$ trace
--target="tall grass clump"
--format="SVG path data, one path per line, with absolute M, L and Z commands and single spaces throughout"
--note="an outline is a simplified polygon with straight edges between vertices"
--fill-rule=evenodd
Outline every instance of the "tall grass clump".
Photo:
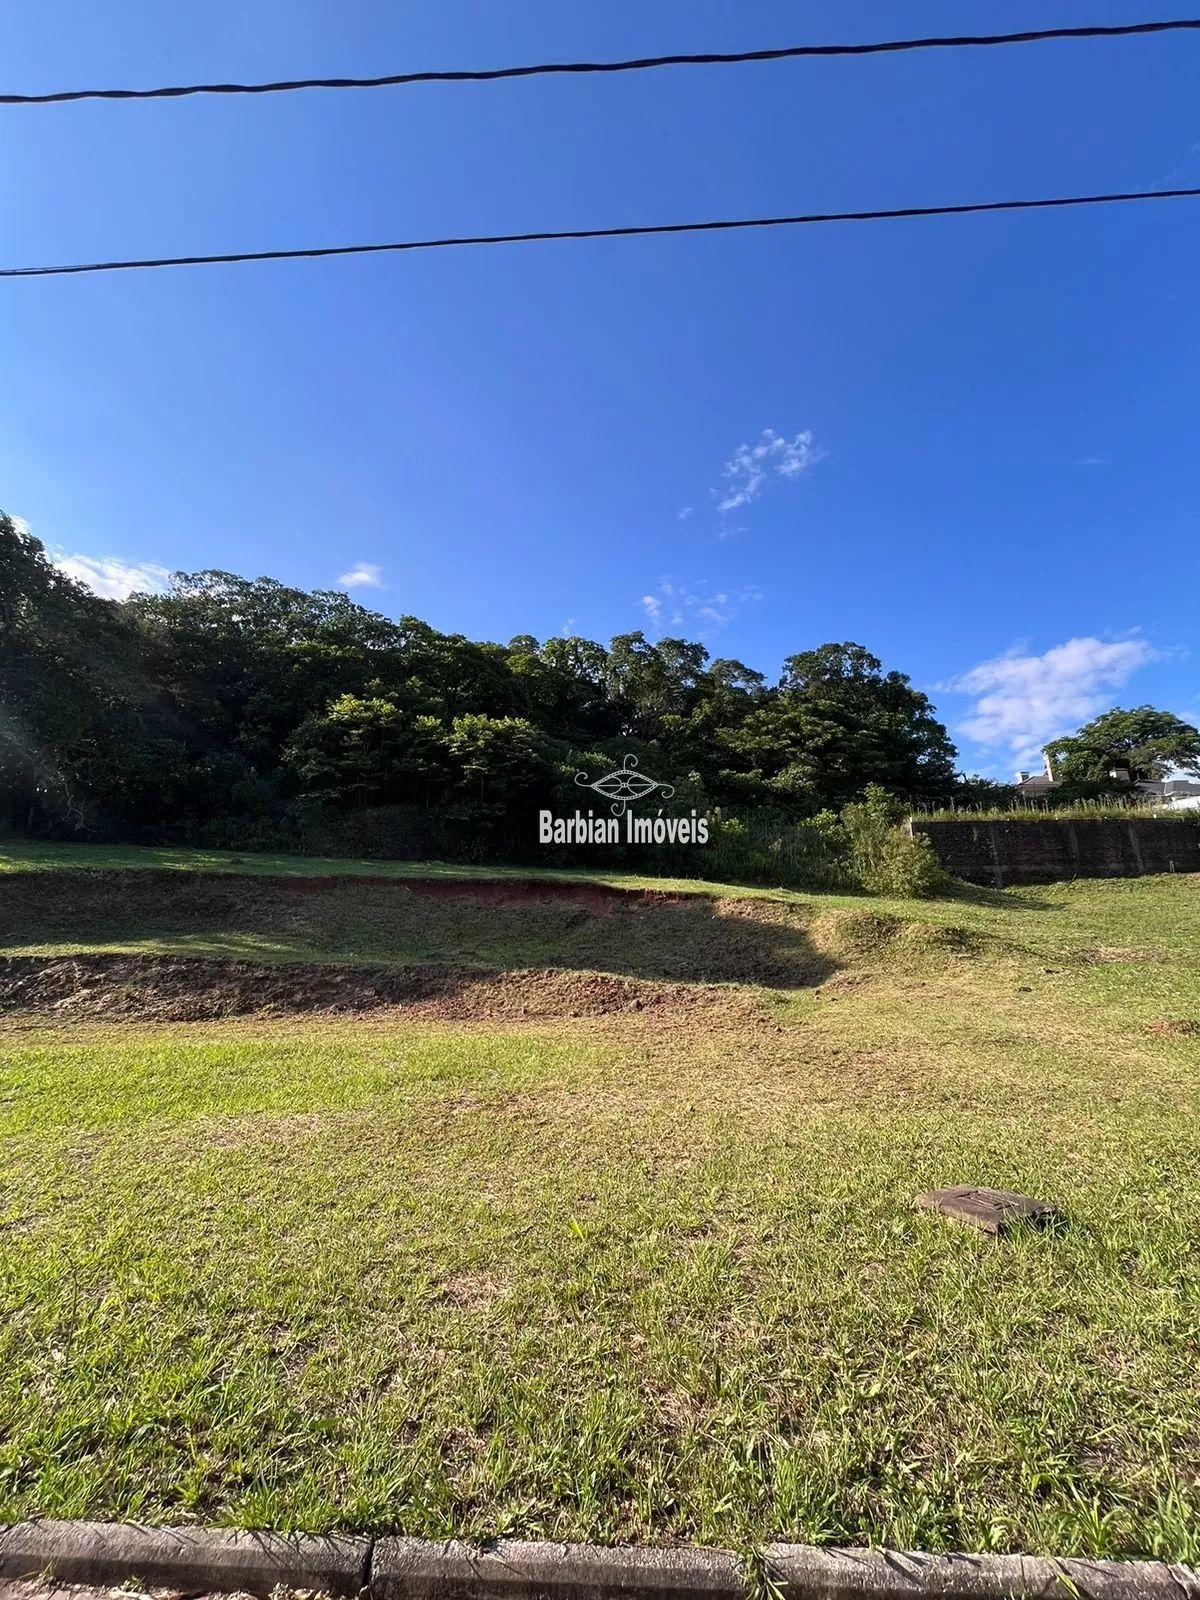
M 904 807 L 878 785 L 870 785 L 861 801 L 847 805 L 839 816 L 829 810 L 803 820 L 757 813 L 739 817 L 710 812 L 709 844 L 703 852 L 703 872 L 709 878 L 821 890 L 854 890 L 898 898 L 927 898 L 942 892 L 950 882 L 926 838 L 911 835 L 904 825 Z
M 927 838 L 909 833 L 902 824 L 903 807 L 879 785 L 868 785 L 861 801 L 848 804 L 841 813 L 841 823 L 848 841 L 851 872 L 860 887 L 869 893 L 898 898 L 926 898 L 937 894 L 948 885 L 948 876 L 940 866 Z
M 836 814 L 828 810 L 802 820 L 764 812 L 730 815 L 718 808 L 709 813 L 709 842 L 703 853 L 703 871 L 707 878 L 811 889 L 846 889 L 854 886 L 846 834 Z
M 1200 822 L 1200 812 L 1181 811 L 1166 807 L 1152 797 L 1129 798 L 1114 796 L 1100 799 L 1080 799 L 1056 803 L 1052 800 L 1019 800 L 1008 806 L 957 806 L 933 808 L 919 813 L 922 820 L 933 821 L 1002 822 L 1035 822 L 1065 820 L 1102 820 L 1106 818 L 1152 817 L 1156 820 Z

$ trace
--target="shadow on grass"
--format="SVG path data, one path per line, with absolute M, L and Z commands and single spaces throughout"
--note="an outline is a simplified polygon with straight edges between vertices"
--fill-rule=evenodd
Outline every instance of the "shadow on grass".
M 140 957 L 232 959 L 272 965 L 290 962 L 451 970 L 471 976 L 543 969 L 609 974 L 638 980 L 748 984 L 787 989 L 816 985 L 834 973 L 836 962 L 813 943 L 805 911 L 775 902 L 611 890 L 595 884 L 513 880 L 460 882 L 241 879 L 141 869 L 127 872 L 12 874 L 0 882 L 3 946 L 12 952 L 129 952 Z
M 1063 902 L 1043 899 L 1035 890 L 1025 887 L 1012 888 L 1004 891 L 956 879 L 951 891 L 942 898 L 998 911 L 1060 911 L 1064 909 Z

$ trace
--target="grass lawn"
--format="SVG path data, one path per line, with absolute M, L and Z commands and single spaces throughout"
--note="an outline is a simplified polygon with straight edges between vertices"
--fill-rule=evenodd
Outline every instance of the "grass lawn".
M 31 871 L 128 870 L 150 869 L 272 877 L 330 877 L 363 876 L 400 879 L 489 880 L 519 879 L 561 881 L 581 880 L 624 887 L 641 887 L 674 892 L 723 892 L 749 896 L 788 892 L 707 884 L 697 879 L 671 879 L 597 870 L 494 865 L 473 866 L 454 862 L 340 858 L 125 845 L 82 845 L 0 838 L 0 874 Z
M 927 1548 L 1200 1557 L 1200 1035 L 1200 880 L 1182 878 L 1096 883 L 906 904 L 792 895 L 594 916 L 570 905 L 480 906 L 397 896 L 379 924 L 361 885 L 303 898 L 297 926 L 275 930 L 276 956 L 562 967 L 727 983 L 729 1004 L 527 1022 L 418 1023 L 403 1014 L 112 1026 L 11 1015 L 0 1024 L 0 1520 L 45 1515 L 447 1534 L 686 1541 L 748 1549 L 772 1537 Z M 74 931 L 47 900 L 0 888 L 0 946 L 9 951 L 191 948 L 272 933 L 253 898 L 234 896 L 189 930 L 183 902 L 148 929 L 108 927 L 92 899 Z M 917 1189 L 973 1181 L 1017 1188 L 1061 1206 L 1066 1229 L 996 1243 L 912 1210 Z M 70 857 L 4 847 L 5 865 L 62 865 Z

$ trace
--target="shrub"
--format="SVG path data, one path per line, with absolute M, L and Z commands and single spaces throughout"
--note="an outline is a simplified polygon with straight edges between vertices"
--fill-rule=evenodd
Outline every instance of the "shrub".
M 928 839 L 922 836 L 910 836 L 902 827 L 895 827 L 888 835 L 871 868 L 860 875 L 862 887 L 872 893 L 897 898 L 930 898 L 943 891 L 948 885 L 948 876 L 938 862 Z
M 938 863 L 928 840 L 920 836 L 912 836 L 901 824 L 904 808 L 879 785 L 868 785 L 862 801 L 845 806 L 840 817 L 849 841 L 851 869 L 859 885 L 870 893 L 901 898 L 926 898 L 935 895 L 947 885 L 948 877 Z
M 709 813 L 709 843 L 698 864 L 706 877 L 719 880 L 744 881 L 776 886 L 818 889 L 846 888 L 852 883 L 847 870 L 846 834 L 832 811 L 801 820 L 764 812 L 752 812 L 743 816 L 729 816 L 718 808 Z

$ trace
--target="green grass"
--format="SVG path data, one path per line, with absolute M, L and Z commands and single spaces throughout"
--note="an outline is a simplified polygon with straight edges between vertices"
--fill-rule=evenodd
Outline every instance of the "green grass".
M 105 951 L 289 960 L 395 962 L 404 965 L 450 964 L 487 970 L 554 965 L 655 977 L 753 981 L 756 965 L 774 982 L 802 981 L 814 955 L 839 960 L 844 945 L 871 948 L 904 929 L 939 930 L 1034 958 L 1077 963 L 1097 950 L 1151 950 L 1150 981 L 1163 963 L 1200 961 L 1196 880 L 1185 875 L 1048 885 L 999 891 L 964 886 L 937 900 L 909 901 L 614 874 L 558 873 L 512 869 L 478 872 L 442 863 L 312 862 L 302 857 L 213 857 L 206 854 L 100 847 L 0 846 L 0 920 L 0 953 L 47 954 Z M 471 879 L 490 881 L 597 884 L 681 896 L 680 904 L 650 904 L 602 918 L 565 899 L 476 905 L 465 896 Z M 319 892 L 299 894 L 272 880 L 308 875 L 315 864 L 332 868 Z M 462 884 L 465 897 L 427 898 L 407 891 L 405 879 Z M 344 868 L 360 872 L 375 866 L 396 869 L 377 884 L 339 883 Z M 1108 968 L 1112 982 L 1130 974 L 1128 962 Z M 94 868 L 84 873 L 54 870 L 82 862 Z M 259 863 L 244 883 L 242 861 Z M 144 879 L 137 868 L 160 869 Z
M 73 844 L 0 838 L 0 874 L 31 871 L 126 870 L 150 869 L 274 877 L 329 877 L 362 876 L 391 879 L 578 881 L 631 888 L 647 888 L 676 893 L 726 892 L 749 896 L 789 892 L 779 890 L 711 884 L 697 878 L 678 879 L 587 869 L 468 864 L 436 861 L 404 861 L 369 858 L 356 859 L 145 846 Z
M 771 949 L 819 955 L 822 987 L 788 987 L 720 1009 L 513 1026 L 424 1026 L 401 1019 L 90 1027 L 9 1022 L 0 1032 L 0 1507 L 0 1520 L 41 1515 L 411 1533 L 688 1541 L 747 1549 L 774 1537 L 912 1546 L 1200 1559 L 1200 1037 L 1151 1032 L 1159 1019 L 1200 1020 L 1200 880 L 1174 877 L 967 895 L 919 905 L 796 895 L 721 902 L 696 963 L 764 918 Z M 487 964 L 558 952 L 561 964 L 659 972 L 682 925 L 656 910 L 590 921 L 562 906 L 524 908 L 521 917 L 415 898 L 384 943 L 394 959 L 475 952 Z M 970 1180 L 1014 1187 L 1061 1206 L 1065 1230 L 996 1244 L 912 1209 L 917 1189 Z M 370 905 L 331 896 L 328 948 L 354 955 L 373 936 Z M 316 908 L 302 938 L 321 946 Z

